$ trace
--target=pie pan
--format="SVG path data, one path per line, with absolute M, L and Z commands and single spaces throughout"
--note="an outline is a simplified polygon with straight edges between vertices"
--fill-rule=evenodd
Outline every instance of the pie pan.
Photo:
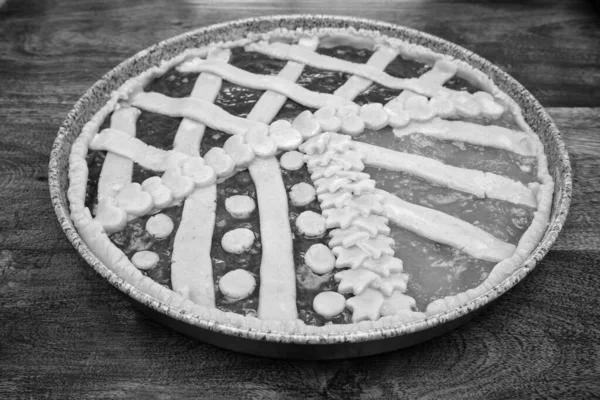
M 245 19 L 214 25 L 177 36 L 144 50 L 117 66 L 98 81 L 80 98 L 61 126 L 53 146 L 49 168 L 49 182 L 51 199 L 62 228 L 73 245 L 82 256 L 97 272 L 130 298 L 135 306 L 166 325 L 205 342 L 233 350 L 258 355 L 281 358 L 330 359 L 371 355 L 412 345 L 444 333 L 467 321 L 524 278 L 546 254 L 558 235 L 567 217 L 571 195 L 571 168 L 566 148 L 553 121 L 535 98 L 518 82 L 488 61 L 461 47 L 431 35 L 397 25 L 371 20 L 334 16 L 314 15 L 292 15 Z M 127 80 L 188 48 L 200 46 L 215 42 L 239 39 L 250 33 L 266 32 L 283 27 L 291 30 L 298 28 L 308 29 L 325 27 L 362 29 L 375 31 L 429 48 L 439 53 L 453 56 L 484 72 L 521 107 L 525 120 L 539 136 L 548 160 L 548 170 L 555 182 L 550 220 L 541 241 L 534 250 L 508 277 L 488 291 L 455 308 L 415 321 L 385 328 L 327 334 L 287 333 L 239 327 L 208 319 L 171 307 L 123 280 L 109 269 L 93 254 L 77 232 L 69 216 L 69 206 L 67 198 L 69 157 L 72 145 L 82 128 L 109 98 L 111 93 Z

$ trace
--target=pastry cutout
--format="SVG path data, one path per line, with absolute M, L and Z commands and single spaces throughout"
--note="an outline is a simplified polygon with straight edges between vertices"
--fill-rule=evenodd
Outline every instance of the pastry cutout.
M 145 227 L 147 232 L 152 236 L 158 239 L 162 239 L 168 237 L 172 232 L 174 228 L 174 224 L 171 218 L 164 214 L 160 213 L 153 216 L 149 218 L 147 222 Z
M 357 295 L 361 293 L 374 282 L 379 279 L 379 275 L 367 269 L 361 268 L 357 268 L 355 269 L 345 270 L 334 275 L 335 280 L 339 282 L 338 292 L 343 294 L 350 293 Z
M 296 226 L 299 232 L 307 237 L 313 238 L 322 236 L 326 230 L 325 218 L 323 216 L 312 211 L 305 211 L 300 214 L 296 220 Z
M 321 211 L 326 218 L 326 228 L 334 228 L 338 227 L 344 229 L 349 227 L 352 223 L 352 221 L 360 215 L 359 211 L 346 206 L 342 208 L 328 209 Z
M 251 248 L 254 242 L 255 238 L 254 233 L 250 229 L 244 228 L 238 228 L 233 230 L 232 230 L 225 233 L 221 241 L 221 245 L 226 252 L 234 254 L 239 254 L 243 253 Z
M 329 247 L 334 248 L 334 247 L 343 246 L 343 244 L 343 243 L 347 238 L 352 237 L 359 233 L 363 233 L 367 234 L 367 237 L 371 237 L 368 232 L 366 232 L 355 226 L 350 227 L 345 229 L 334 229 L 329 232 L 329 236 L 333 237 L 329 242 Z M 377 235 L 371 236 L 376 237 Z M 344 246 L 345 247 L 351 247 L 349 246 Z
M 253 160 L 255 156 L 255 154 L 251 147 L 246 143 L 244 136 L 240 135 L 233 135 L 225 142 L 223 146 L 223 150 L 232 158 L 235 164 L 235 169 L 241 170 L 246 168 Z
M 307 139 L 311 137 L 315 136 L 321 133 L 322 129 L 320 124 L 318 121 L 309 110 L 306 110 L 301 113 L 292 121 L 292 127 L 301 133 L 303 139 Z
M 314 113 L 314 118 L 318 121 L 322 131 L 325 132 L 339 132 L 342 123 L 340 118 L 336 116 L 336 109 L 332 107 L 327 106 L 319 109 Z
M 352 221 L 352 225 L 365 231 L 368 232 L 371 237 L 375 237 L 378 233 L 387 237 L 391 231 L 388 225 L 389 220 L 385 217 L 373 215 L 369 215 L 371 216 L 365 217 L 360 216 L 356 218 Z
M 203 159 L 199 157 L 190 157 L 183 162 L 182 167 L 182 171 L 183 175 L 187 176 L 193 179 L 194 183 L 196 187 L 205 187 L 210 185 L 216 182 L 217 176 L 216 172 L 211 166 L 207 165 Z
M 445 118 L 449 118 L 454 116 L 457 112 L 455 105 L 453 101 L 450 97 L 446 92 L 442 92 L 438 95 L 437 95 L 430 99 L 430 105 L 434 110 L 438 117 Z M 394 126 L 394 128 L 399 128 L 402 126 L 398 127 Z M 446 93 L 444 96 L 443 93 Z
M 159 260 L 159 256 L 154 252 L 145 250 L 137 252 L 132 256 L 131 261 L 133 265 L 137 268 L 141 270 L 148 270 L 154 268 L 158 264 Z
M 373 283 L 372 287 L 379 290 L 386 296 L 391 296 L 393 292 L 397 291 L 403 293 L 406 291 L 407 287 L 408 275 L 401 273 L 397 273 L 384 278 L 380 278 Z
M 247 133 L 245 138 L 247 143 L 258 157 L 267 158 L 275 155 L 277 151 L 277 145 L 275 141 L 268 136 L 268 128 L 265 126 L 256 126 Z
M 416 301 L 411 297 L 406 295 L 399 292 L 394 292 L 391 297 L 386 298 L 380 310 L 381 315 L 384 316 L 396 315 L 411 311 L 416 308 Z
M 279 150 L 287 151 L 296 149 L 301 144 L 303 140 L 302 134 L 298 130 L 294 129 L 289 121 L 283 120 L 279 120 L 271 123 L 269 130 L 269 137 L 274 140 Z
M 145 192 L 139 183 L 129 183 L 122 188 L 118 193 L 115 198 L 117 201 L 118 207 L 122 209 L 130 215 L 135 216 L 142 216 L 148 213 L 152 209 L 154 205 L 152 196 L 147 192 Z
M 435 117 L 436 113 L 434 109 L 429 103 L 428 99 L 424 96 L 417 95 L 413 95 L 406 100 L 404 104 L 404 109 L 409 113 L 411 120 L 422 122 L 427 121 Z
M 332 248 L 333 254 L 337 257 L 335 266 L 338 268 L 350 268 L 354 269 L 358 268 L 370 257 L 369 254 L 364 251 L 357 246 L 353 246 L 347 249 L 340 246 Z
M 388 119 L 389 125 L 395 128 L 400 128 L 406 126 L 410 121 L 410 114 L 404 108 L 402 102 L 393 100 L 389 102 L 383 107 L 385 111 L 388 115 Z
M 361 266 L 374 272 L 383 277 L 387 277 L 393 274 L 399 273 L 403 272 L 403 262 L 398 258 L 393 257 L 388 255 L 384 255 L 378 259 L 367 259 Z
M 237 219 L 248 219 L 256 207 L 254 200 L 250 197 L 245 195 L 233 195 L 235 196 L 228 197 L 225 201 L 225 207 L 231 216 Z
M 346 300 L 346 307 L 352 311 L 353 313 L 352 319 L 354 323 L 367 320 L 377 320 L 380 315 L 380 311 L 384 302 L 384 297 L 382 293 L 377 290 L 370 288 L 366 288 L 361 294 Z
M 353 198 L 352 194 L 348 192 L 339 191 L 334 193 L 329 193 L 329 192 L 318 195 L 318 198 L 321 203 L 321 209 L 323 210 L 331 208 L 341 208 L 349 202 Z
M 331 319 L 344 311 L 346 304 L 346 300 L 344 296 L 338 293 L 329 291 L 319 293 L 314 299 L 313 302 L 313 308 L 317 314 L 322 316 L 327 319 Z
M 185 198 L 194 190 L 195 184 L 194 180 L 190 177 L 183 175 L 182 174 L 179 166 L 172 166 L 174 167 L 169 167 L 161 177 L 162 183 L 165 186 L 171 191 L 174 202 L 179 202 Z
M 378 103 L 372 103 L 363 105 L 360 109 L 360 117 L 364 122 L 365 126 L 369 129 L 374 130 L 380 130 L 388 124 L 389 119 L 388 115 L 385 111 L 382 104 Z
M 387 236 L 380 235 L 375 238 L 369 238 L 359 242 L 356 245 L 375 259 L 379 259 L 383 255 L 387 255 L 394 256 L 394 251 L 391 246 L 394 244 L 394 240 Z
M 225 274 L 219 281 L 219 289 L 229 304 L 246 298 L 254 292 L 256 285 L 256 281 L 253 275 L 247 271 L 242 269 L 236 269 Z
M 170 189 L 164 185 L 162 180 L 159 176 L 155 176 L 146 179 L 141 185 L 144 190 L 149 193 L 152 197 L 155 209 L 159 210 L 165 208 L 171 204 L 173 200 L 173 195 Z
M 303 154 L 297 151 L 290 151 L 283 154 L 280 159 L 280 164 L 283 169 L 291 171 L 295 171 L 301 169 L 304 165 Z
M 482 108 L 478 102 L 469 94 L 465 92 L 459 92 L 454 94 L 453 99 L 456 109 L 459 115 L 468 118 L 475 118 L 479 116 L 482 112 Z
M 314 187 L 307 183 L 302 182 L 292 186 L 289 195 L 290 201 L 292 205 L 299 207 L 305 206 L 310 203 L 316 199 L 316 193 Z
M 233 159 L 221 148 L 213 147 L 204 155 L 204 160 L 209 167 L 213 170 L 218 178 L 229 176 L 233 172 L 236 165 Z
M 312 272 L 316 274 L 321 275 L 331 272 L 334 268 L 335 264 L 335 257 L 329 248 L 321 243 L 318 243 L 311 246 L 305 254 L 304 258 L 306 265 L 310 268 Z

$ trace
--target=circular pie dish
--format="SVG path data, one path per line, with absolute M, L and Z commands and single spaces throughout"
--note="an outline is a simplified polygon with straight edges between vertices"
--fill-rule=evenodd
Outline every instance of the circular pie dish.
M 246 19 L 214 25 L 177 36 L 144 50 L 120 64 L 92 86 L 78 101 L 61 126 L 52 150 L 49 168 L 49 183 L 52 202 L 63 230 L 73 245 L 86 261 L 102 276 L 132 299 L 134 305 L 164 324 L 193 337 L 215 345 L 246 353 L 280 358 L 331 359 L 372 355 L 412 345 L 442 334 L 467 321 L 524 278 L 547 253 L 561 229 L 567 216 L 571 195 L 571 168 L 566 148 L 553 121 L 535 98 L 518 82 L 488 61 L 457 45 L 421 32 L 396 25 L 377 21 L 345 17 L 313 15 L 293 15 Z M 325 27 L 362 29 L 378 31 L 385 35 L 427 47 L 439 53 L 450 55 L 484 72 L 521 107 L 525 120 L 539 136 L 548 159 L 549 172 L 555 182 L 550 220 L 541 241 L 530 255 L 505 279 L 490 290 L 460 306 L 419 320 L 385 328 L 326 334 L 296 334 L 237 327 L 191 314 L 169 306 L 118 277 L 97 258 L 83 241 L 71 221 L 67 197 L 69 157 L 72 145 L 83 127 L 108 99 L 111 93 L 127 80 L 165 59 L 171 58 L 187 48 L 200 46 L 215 42 L 239 39 L 250 33 L 267 32 L 281 27 L 289 29 L 308 29 Z

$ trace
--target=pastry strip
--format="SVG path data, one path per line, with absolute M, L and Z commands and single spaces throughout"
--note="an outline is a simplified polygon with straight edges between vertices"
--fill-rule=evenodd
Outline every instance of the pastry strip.
M 258 318 L 265 320 L 297 320 L 296 289 L 296 275 L 293 256 L 293 239 L 290 225 L 287 193 L 284 185 L 278 160 L 274 157 L 264 158 L 258 157 L 247 167 L 256 186 L 259 213 L 262 250 L 262 256 L 260 270 L 260 286 L 258 312 Z M 258 121 L 267 124 L 275 117 L 286 101 L 286 96 L 272 91 L 267 91 L 261 97 L 248 116 L 249 120 Z M 305 66 L 294 62 L 289 62 L 278 75 L 281 80 L 297 81 Z M 317 45 L 317 40 L 307 40 L 302 43 L 309 48 L 315 49 Z
M 394 77 L 371 65 L 360 64 L 316 53 L 305 49 L 300 46 L 287 44 L 278 42 L 272 43 L 253 43 L 246 46 L 247 49 L 267 55 L 274 58 L 283 59 L 299 62 L 320 69 L 347 73 L 360 76 L 375 82 L 383 86 L 394 89 L 410 90 L 423 95 L 430 96 L 440 89 L 440 85 L 432 85 L 425 81 L 421 81 L 417 79 L 407 79 Z
M 312 91 L 301 86 L 292 81 L 286 80 L 280 76 L 264 75 L 252 73 L 236 67 L 230 64 L 219 62 L 206 61 L 197 58 L 179 66 L 179 70 L 183 72 L 209 72 L 220 76 L 229 82 L 252 89 L 260 90 L 275 91 L 300 104 L 312 108 L 321 108 L 327 106 L 338 108 L 355 104 L 350 101 L 336 95 Z
M 202 188 L 196 188 L 185 201 L 183 208 L 181 221 L 174 238 L 171 269 L 171 281 L 173 290 L 188 299 L 197 304 L 209 307 L 215 307 L 215 299 L 212 260 L 210 255 L 215 221 L 217 192 L 216 183 Z M 205 125 L 188 119 L 183 119 L 179 127 L 174 140 L 174 150 L 191 156 L 200 157 L 199 146 L 205 130 Z M 198 77 L 190 96 L 212 102 L 219 93 L 222 81 L 220 77 L 203 73 Z M 215 51 L 209 53 L 208 57 L 226 61 L 230 55 L 230 51 Z
M 373 81 L 358 75 L 353 75 L 340 87 L 334 92 L 334 94 L 345 98 L 349 100 L 353 100 L 357 96 L 368 88 L 373 82 Z M 369 59 L 366 64 L 379 69 L 384 70 L 390 62 L 391 62 L 396 58 L 398 53 L 390 48 L 389 47 L 381 46 Z
M 391 170 L 406 172 L 440 185 L 470 193 L 482 198 L 487 197 L 524 205 L 534 208 L 538 207 L 535 192 L 520 182 L 498 175 L 470 169 L 456 167 L 445 164 L 433 159 L 413 154 L 400 152 L 360 142 L 353 142 L 354 149 L 364 156 L 363 162 L 368 165 Z
M 500 126 L 489 125 L 485 126 L 468 122 L 443 120 L 438 117 L 428 122 L 423 123 L 415 122 L 410 123 L 407 127 L 394 129 L 394 133 L 398 138 L 413 133 L 420 133 L 443 140 L 460 141 L 476 145 L 492 147 L 509 151 L 526 156 L 536 156 L 536 150 L 527 133 L 514 131 Z
M 515 251 L 516 247 L 499 239 L 479 228 L 469 223 L 439 211 L 407 202 L 385 191 L 376 189 L 376 193 L 383 196 L 384 215 L 397 225 L 427 239 L 454 247 L 476 258 L 492 262 L 499 262 L 512 256 Z
M 98 199 L 106 197 L 115 197 L 120 189 L 127 184 L 131 183 L 133 167 L 133 162 L 130 158 L 123 156 L 111 151 L 107 153 L 103 164 L 98 183 Z M 121 108 L 113 112 L 111 119 L 111 128 L 118 130 L 128 137 L 135 137 L 136 133 L 136 122 L 140 114 L 140 110 L 131 107 L 127 108 Z

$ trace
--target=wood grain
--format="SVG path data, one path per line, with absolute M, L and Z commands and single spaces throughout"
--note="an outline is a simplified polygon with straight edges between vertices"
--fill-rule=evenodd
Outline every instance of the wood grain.
M 455 1 L 342 2 L 196 1 L 141 1 L 9 0 L 0 10 L 0 221 L 0 398 L 149 398 L 348 399 L 411 398 L 436 399 L 591 398 L 600 396 L 600 277 L 600 135 L 600 18 L 588 1 L 491 2 Z M 357 360 L 314 362 L 275 361 L 230 352 L 193 340 L 154 322 L 133 309 L 128 299 L 96 274 L 73 249 L 62 233 L 50 204 L 46 179 L 48 158 L 58 126 L 79 96 L 100 76 L 128 56 L 156 42 L 193 28 L 240 17 L 301 12 L 315 12 L 361 16 L 398 23 L 439 35 L 475 51 L 501 66 L 528 87 L 549 109 L 568 145 L 574 170 L 574 191 L 570 217 L 555 246 L 529 277 L 468 324 L 444 336 L 404 350 Z

